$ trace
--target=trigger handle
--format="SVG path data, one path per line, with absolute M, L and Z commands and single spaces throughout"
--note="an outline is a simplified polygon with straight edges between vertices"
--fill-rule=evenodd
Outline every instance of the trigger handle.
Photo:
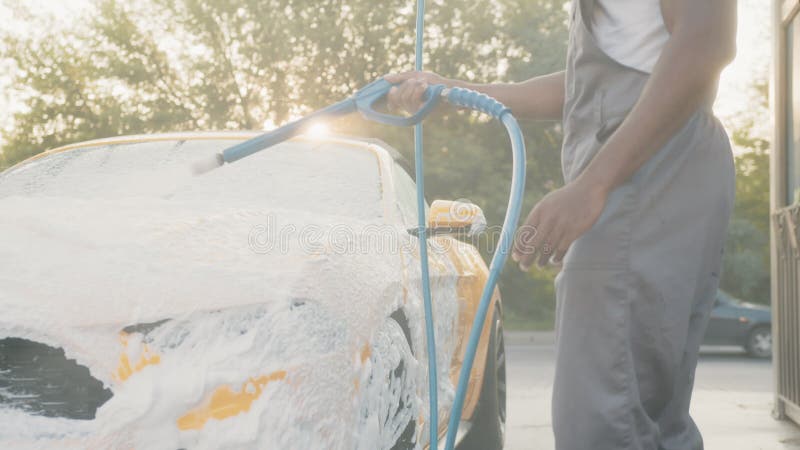
M 396 86 L 383 78 L 381 78 L 366 86 L 356 93 L 354 99 L 358 110 L 366 119 L 389 125 L 405 127 L 415 125 L 425 119 L 441 100 L 441 94 L 445 87 L 444 85 L 432 85 L 427 88 L 425 94 L 425 102 L 417 112 L 410 116 L 401 116 L 378 112 L 374 107 L 375 104 L 386 96 L 391 88 Z

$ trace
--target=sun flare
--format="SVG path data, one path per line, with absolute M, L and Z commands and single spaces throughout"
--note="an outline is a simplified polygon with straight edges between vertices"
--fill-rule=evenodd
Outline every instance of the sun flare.
M 315 138 L 322 138 L 328 136 L 330 133 L 330 128 L 327 124 L 323 123 L 315 123 L 309 127 L 306 133 L 309 136 Z

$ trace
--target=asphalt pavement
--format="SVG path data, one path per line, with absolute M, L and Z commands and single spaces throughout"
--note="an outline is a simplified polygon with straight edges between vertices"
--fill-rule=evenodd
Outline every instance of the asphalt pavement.
M 692 410 L 693 417 L 703 433 L 706 450 L 795 450 L 800 449 L 800 428 L 790 423 L 773 420 L 771 414 L 773 398 L 771 361 L 750 359 L 737 349 L 704 348 L 698 366 Z M 507 333 L 508 417 L 506 443 L 506 450 L 554 450 L 550 416 L 550 410 L 554 364 L 554 351 L 552 333 Z

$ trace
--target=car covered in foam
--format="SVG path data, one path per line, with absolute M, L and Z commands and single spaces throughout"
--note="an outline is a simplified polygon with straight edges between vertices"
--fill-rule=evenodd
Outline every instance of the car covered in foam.
M 381 142 L 336 137 L 296 139 L 198 177 L 190 174 L 191 163 L 254 135 L 250 133 L 188 133 L 114 138 L 81 143 L 42 153 L 0 173 L 0 311 L 0 445 L 4 448 L 270 448 L 391 449 L 427 448 L 427 363 L 416 228 L 415 184 L 399 154 Z M 439 424 L 446 424 L 469 331 L 488 270 L 476 248 L 465 238 L 483 223 L 481 210 L 468 202 L 435 202 L 430 208 L 430 260 L 439 374 Z M 465 404 L 459 441 L 462 448 L 502 447 L 505 412 L 505 364 L 499 294 L 495 293 L 490 317 L 485 324 Z

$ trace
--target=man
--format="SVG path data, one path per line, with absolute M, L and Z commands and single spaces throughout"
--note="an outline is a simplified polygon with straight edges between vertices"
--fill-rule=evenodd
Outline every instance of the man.
M 700 433 L 688 413 L 698 351 L 718 284 L 724 240 L 733 201 L 734 169 L 728 138 L 711 109 L 720 72 L 735 56 L 736 0 L 572 0 L 567 70 L 518 83 L 479 85 L 450 80 L 431 73 L 410 73 L 388 76 L 389 81 L 402 83 L 390 93 L 390 103 L 412 111 L 418 109 L 426 84 L 440 83 L 479 90 L 503 102 L 519 118 L 564 119 L 562 162 L 565 186 L 548 194 L 533 208 L 516 240 L 512 257 L 525 272 L 535 263 L 560 262 L 564 265 L 556 280 L 556 367 L 552 412 L 556 446 L 558 450 L 702 449 Z

